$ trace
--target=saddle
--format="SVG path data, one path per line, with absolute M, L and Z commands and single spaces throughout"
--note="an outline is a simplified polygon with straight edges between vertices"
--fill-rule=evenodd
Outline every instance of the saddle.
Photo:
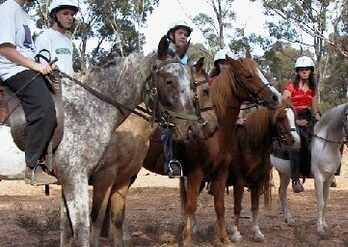
M 11 127 L 11 134 L 16 145 L 20 150 L 25 151 L 25 144 L 27 124 L 22 106 L 20 101 L 15 95 L 14 97 L 14 92 L 0 81 L 0 123 Z M 57 148 L 63 136 L 63 123 L 64 125 L 63 111 L 61 81 L 57 79 L 52 80 L 52 77 L 49 79 L 46 78 L 46 83 L 52 94 L 52 97 L 54 101 L 57 115 L 57 123 L 58 123 L 51 141 L 52 146 L 52 150 Z

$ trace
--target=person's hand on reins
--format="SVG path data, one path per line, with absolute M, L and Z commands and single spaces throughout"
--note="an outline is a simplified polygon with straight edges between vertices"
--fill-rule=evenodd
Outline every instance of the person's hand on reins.
M 58 66 L 54 64 L 50 65 L 52 64 L 47 64 L 35 63 L 35 65 L 31 68 L 34 70 L 41 73 L 41 74 L 45 75 L 50 73 L 54 70 L 57 70 L 58 68 Z
M 298 126 L 306 126 L 308 123 L 308 121 L 304 119 L 298 119 L 295 121 Z

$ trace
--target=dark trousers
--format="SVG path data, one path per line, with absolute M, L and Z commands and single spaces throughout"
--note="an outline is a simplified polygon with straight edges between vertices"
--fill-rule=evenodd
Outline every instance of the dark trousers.
M 163 128 L 161 134 L 161 139 L 163 146 L 164 155 L 165 159 L 164 170 L 166 173 L 168 169 L 168 165 L 170 161 L 170 160 L 174 159 L 174 143 L 172 135 L 173 130 L 170 128 Z
M 306 109 L 297 112 L 297 119 L 305 119 L 310 123 L 306 126 L 296 126 L 300 137 L 301 143 L 301 147 L 298 149 L 289 149 L 289 153 L 291 172 L 291 180 L 295 181 L 299 180 L 301 171 L 305 177 L 310 175 L 310 166 L 306 166 L 311 163 L 311 156 L 310 145 L 312 137 L 311 138 L 311 133 L 313 133 L 314 123 L 312 120 L 312 115 L 310 109 Z
M 21 102 L 25 115 L 27 123 L 25 154 L 25 160 L 27 165 L 33 168 L 35 167 L 39 159 L 46 153 L 48 145 L 54 132 L 57 123 L 55 107 L 51 94 L 42 76 L 38 76 L 22 90 L 17 95 Z M 26 70 L 15 75 L 3 82 L 6 85 L 15 92 L 30 80 L 38 73 L 31 70 Z

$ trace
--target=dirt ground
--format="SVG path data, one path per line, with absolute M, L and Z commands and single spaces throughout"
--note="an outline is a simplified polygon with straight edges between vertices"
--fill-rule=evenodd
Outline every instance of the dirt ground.
M 338 187 L 332 188 L 328 205 L 327 218 L 328 223 L 331 228 L 330 234 L 324 238 L 316 235 L 316 202 L 313 184 L 313 180 L 307 180 L 305 184 L 305 192 L 296 195 L 289 189 L 289 202 L 293 215 L 297 221 L 297 225 L 293 227 L 287 226 L 280 211 L 279 199 L 276 188 L 273 189 L 273 202 L 271 211 L 261 210 L 260 221 L 260 227 L 265 236 L 265 243 L 254 243 L 252 237 L 249 225 L 250 213 L 250 192 L 245 192 L 244 205 L 240 227 L 240 231 L 244 238 L 237 246 L 267 247 L 290 246 L 310 246 L 329 247 L 348 246 L 348 152 L 346 148 L 344 157 L 341 175 L 337 177 Z M 51 186 L 51 196 L 44 196 L 43 187 L 36 187 L 25 185 L 23 181 L 1 181 L 0 186 L 0 247 L 14 247 L 29 246 L 52 247 L 59 246 L 59 200 L 61 191 L 59 186 Z M 132 239 L 129 246 L 180 246 L 180 237 L 183 226 L 183 218 L 180 211 L 178 181 L 150 173 L 146 170 L 142 170 L 136 182 L 130 191 L 127 203 L 127 221 Z M 215 237 L 216 230 L 215 225 L 215 215 L 212 197 L 204 190 L 199 199 L 199 207 L 197 211 L 198 231 L 196 238 L 197 246 L 216 246 Z M 232 192 L 226 198 L 226 218 L 229 234 L 231 234 L 233 215 Z M 100 246 L 112 246 L 111 239 L 102 238 Z M 278 176 L 274 171 L 274 185 L 278 187 Z

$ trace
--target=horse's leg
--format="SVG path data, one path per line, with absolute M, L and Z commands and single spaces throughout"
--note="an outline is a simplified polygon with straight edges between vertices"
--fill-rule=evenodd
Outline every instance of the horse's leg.
M 318 216 L 317 227 L 317 232 L 320 234 L 325 234 L 324 223 L 324 204 L 325 204 L 323 192 L 323 181 L 324 179 L 321 174 L 314 174 L 314 180 L 315 188 L 317 199 Z
M 79 177 L 73 176 L 68 176 L 66 173 L 65 180 L 61 180 L 61 184 L 69 218 L 73 230 L 73 234 L 76 246 L 82 247 L 86 247 L 90 246 L 90 229 L 89 208 L 88 185 L 88 178 L 87 174 L 83 174 Z
M 104 221 L 106 209 L 107 207 L 110 195 L 112 183 L 110 183 L 108 179 L 102 179 L 96 176 L 93 178 L 95 182 L 93 189 L 93 198 L 91 216 L 91 246 L 96 247 L 99 245 L 99 240 Z
M 278 171 L 280 178 L 280 184 L 278 192 L 279 192 L 279 196 L 283 213 L 285 218 L 285 222 L 290 226 L 294 226 L 295 222 L 296 221 L 292 218 L 288 204 L 287 195 L 287 189 L 290 182 L 290 178 L 287 174 L 281 173 L 283 172 Z
M 63 247 L 68 247 L 72 246 L 72 238 L 73 240 L 72 230 L 68 214 L 67 209 L 64 198 L 63 197 L 63 191 L 62 194 L 60 206 L 60 228 L 61 232 L 60 239 L 60 246 Z
M 224 196 L 225 192 L 226 182 L 228 174 L 228 166 L 222 164 L 220 168 L 218 170 L 216 174 L 215 181 L 214 180 L 216 191 L 214 195 L 214 203 L 217 219 L 217 233 L 220 240 L 225 246 L 230 246 L 232 245 L 231 241 L 228 237 L 226 229 L 225 216 Z
M 110 209 L 111 231 L 113 236 L 114 244 L 115 247 L 121 247 L 125 246 L 125 245 L 124 241 L 129 240 L 130 240 L 130 235 L 126 226 L 124 217 L 125 215 L 125 207 L 126 199 L 129 189 L 129 188 L 128 184 L 120 188 L 113 187 L 112 190 L 110 198 Z
M 258 224 L 259 207 L 260 189 L 260 185 L 258 184 L 251 189 L 251 199 L 252 207 L 251 205 L 252 217 L 252 230 L 254 233 L 254 238 L 255 242 L 264 242 L 264 235 L 261 231 Z
M 244 187 L 243 182 L 238 179 L 234 185 L 233 186 L 234 207 L 234 224 L 232 228 L 233 232 L 233 234 L 232 238 L 234 242 L 240 242 L 242 238 L 242 236 L 239 231 L 239 223 L 242 206 L 242 202 L 244 191 Z
M 200 185 L 203 177 L 203 173 L 201 169 L 196 169 L 196 170 L 188 174 L 187 178 L 187 186 L 185 191 L 185 186 L 183 182 L 180 183 L 181 197 L 182 208 L 184 209 L 186 220 L 185 226 L 183 232 L 183 244 L 188 245 L 192 243 L 192 236 L 196 231 L 196 225 L 195 214 L 197 207 L 197 201 L 199 193 Z
M 323 185 L 323 197 L 324 203 L 322 219 L 323 221 L 322 220 L 324 230 L 327 230 L 328 228 L 328 226 L 326 222 L 326 217 L 327 201 L 329 197 L 329 190 L 331 186 L 332 182 L 334 178 L 334 175 L 333 175 L 325 181 Z

